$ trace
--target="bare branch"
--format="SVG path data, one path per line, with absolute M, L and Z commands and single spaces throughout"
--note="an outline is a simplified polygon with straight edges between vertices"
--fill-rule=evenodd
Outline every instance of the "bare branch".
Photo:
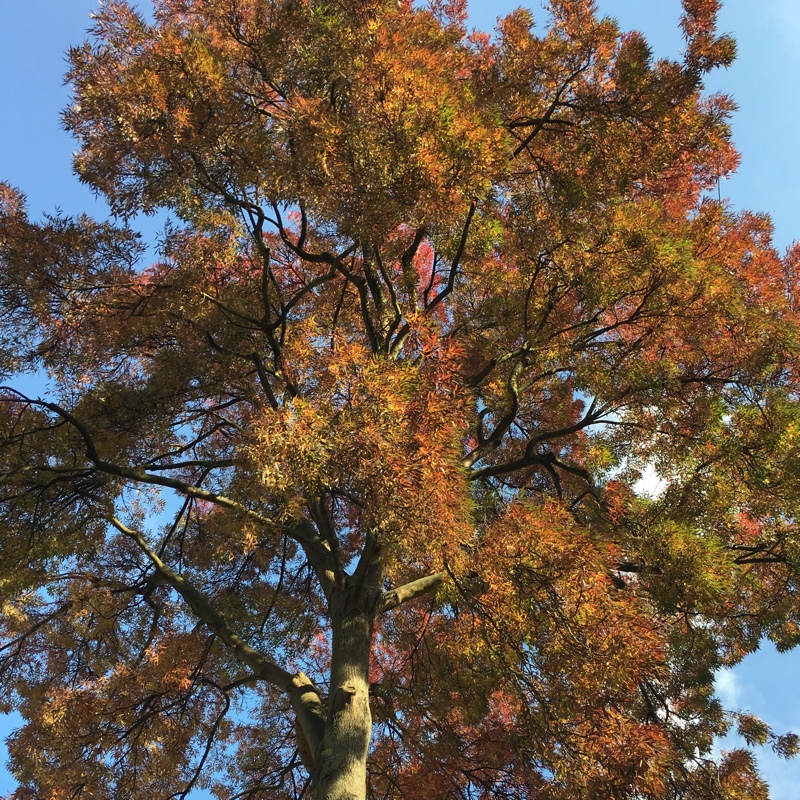
M 465 250 L 470 229 L 477 207 L 477 199 L 472 199 L 466 220 L 462 232 L 461 238 L 450 268 L 447 285 L 437 294 L 426 308 L 427 311 L 431 311 L 452 292 L 459 266 Z
M 519 409 L 519 392 L 518 381 L 523 369 L 523 363 L 517 362 L 511 370 L 507 383 L 508 390 L 511 397 L 511 408 L 497 423 L 491 435 L 487 438 L 465 458 L 461 461 L 463 467 L 470 467 L 484 456 L 499 446 L 500 442 L 515 420 Z
M 473 471 L 468 476 L 470 481 L 499 476 L 517 471 L 529 466 L 542 466 L 548 469 L 557 468 L 575 475 L 581 478 L 591 485 L 592 481 L 591 476 L 587 470 L 560 461 L 552 452 L 542 454 L 527 454 L 522 457 L 507 462 L 490 465 Z
M 558 89 L 551 103 L 545 112 L 543 116 L 535 120 L 530 120 L 529 123 L 533 125 L 533 130 L 520 143 L 513 153 L 512 157 L 516 158 L 523 150 L 527 149 L 534 139 L 541 131 L 547 123 L 551 121 L 553 115 L 559 107 L 569 107 L 570 104 L 561 100 L 562 97 L 574 80 L 589 68 L 591 62 L 587 62 L 570 74 Z M 519 123 L 512 123 L 506 127 L 510 130 L 524 126 Z M 564 120 L 559 121 L 564 124 Z
M 422 596 L 435 592 L 442 584 L 447 577 L 447 573 L 443 571 L 423 577 L 404 585 L 383 593 L 380 606 L 379 613 L 384 613 Z

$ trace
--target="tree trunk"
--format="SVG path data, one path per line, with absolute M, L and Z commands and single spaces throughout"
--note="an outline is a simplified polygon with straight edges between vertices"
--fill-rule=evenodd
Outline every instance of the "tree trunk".
M 312 772 L 312 796 L 314 800 L 363 800 L 366 796 L 366 763 L 372 729 L 372 722 L 369 701 L 369 661 L 374 617 L 368 612 L 346 608 L 333 616 L 331 677 L 327 719 L 323 740 L 316 752 Z

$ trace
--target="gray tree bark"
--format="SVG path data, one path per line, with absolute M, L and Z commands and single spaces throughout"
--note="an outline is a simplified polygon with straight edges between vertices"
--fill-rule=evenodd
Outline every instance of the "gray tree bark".
M 372 720 L 369 702 L 369 662 L 374 621 L 374 614 L 366 610 L 345 607 L 333 617 L 331 678 L 326 722 L 322 741 L 317 748 L 311 773 L 312 783 L 312 796 L 314 800 L 363 800 L 366 796 L 366 781 L 367 759 L 372 729 Z

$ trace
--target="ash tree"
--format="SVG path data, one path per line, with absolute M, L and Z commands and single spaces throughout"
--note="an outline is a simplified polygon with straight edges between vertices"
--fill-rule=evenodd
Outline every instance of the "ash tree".
M 717 0 L 683 0 L 683 61 L 654 60 L 644 38 L 598 16 L 591 0 L 552 0 L 538 19 L 521 9 L 500 20 L 495 36 L 469 31 L 461 3 L 370 0 L 157 0 L 152 22 L 121 1 L 104 4 L 86 43 L 70 52 L 73 102 L 63 119 L 79 142 L 76 174 L 111 204 L 112 222 L 59 216 L 31 222 L 19 191 L 4 185 L 0 199 L 1 430 L 0 435 L 0 679 L 4 710 L 18 709 L 24 723 L 8 740 L 17 798 L 183 799 L 204 788 L 222 799 L 405 800 L 758 800 L 768 795 L 749 750 L 714 756 L 713 740 L 731 729 L 791 756 L 797 739 L 718 703 L 713 690 L 714 671 L 737 663 L 766 636 L 784 650 L 799 644 L 800 407 L 798 403 L 798 252 L 776 253 L 767 216 L 731 210 L 715 188 L 738 164 L 728 128 L 732 100 L 702 92 L 707 71 L 731 63 L 735 45 L 715 30 Z M 152 264 L 128 223 L 136 214 L 166 210 L 170 217 Z M 652 497 L 639 490 L 645 469 L 659 474 L 664 488 Z M 48 376 L 42 396 L 20 390 L 26 373 Z

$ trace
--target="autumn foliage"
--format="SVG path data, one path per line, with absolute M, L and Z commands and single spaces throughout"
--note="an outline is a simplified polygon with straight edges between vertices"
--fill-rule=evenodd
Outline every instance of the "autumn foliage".
M 728 126 L 732 100 L 703 92 L 704 74 L 733 60 L 734 44 L 716 31 L 717 0 L 683 0 L 684 61 L 655 60 L 642 36 L 598 16 L 591 0 L 551 0 L 540 19 L 521 9 L 500 20 L 495 35 L 470 32 L 462 3 L 370 0 L 159 0 L 150 19 L 125 2 L 105 3 L 87 42 L 70 53 L 73 102 L 63 118 L 80 143 L 75 170 L 111 204 L 112 221 L 57 217 L 32 222 L 17 189 L 0 190 L 0 604 L 0 697 L 24 719 L 9 741 L 17 800 L 41 798 L 181 799 L 202 788 L 222 799 L 407 800 L 741 800 L 768 796 L 749 751 L 716 754 L 713 741 L 730 730 L 790 757 L 798 742 L 714 698 L 714 673 L 739 661 L 767 636 L 783 650 L 800 644 L 800 432 L 797 249 L 778 255 L 767 216 L 734 210 L 718 199 L 717 184 L 738 165 Z M 128 224 L 141 212 L 170 213 L 153 262 Z M 643 473 L 658 475 L 661 491 L 648 493 Z

